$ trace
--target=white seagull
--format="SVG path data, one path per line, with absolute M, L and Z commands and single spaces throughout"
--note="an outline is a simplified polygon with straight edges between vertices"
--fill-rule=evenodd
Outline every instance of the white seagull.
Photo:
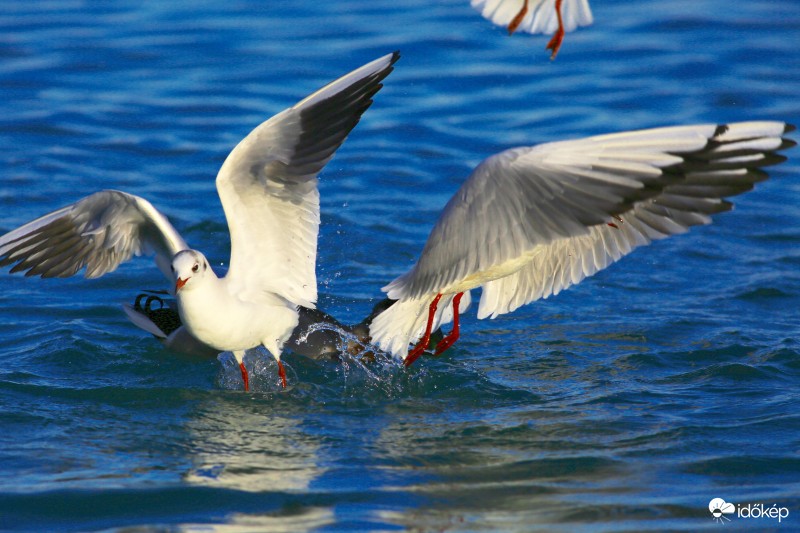
M 143 198 L 115 190 L 100 191 L 0 236 L 0 265 L 14 265 L 10 272 L 24 271 L 27 276 L 70 277 L 85 267 L 85 278 L 96 278 L 112 271 L 135 255 L 155 254 L 156 264 L 174 286 L 180 317 L 185 328 L 194 338 L 219 351 L 232 351 L 240 366 L 245 389 L 249 389 L 248 373 L 242 361 L 246 350 L 263 345 L 277 361 L 282 382 L 286 387 L 285 371 L 280 360 L 282 349 L 298 322 L 298 306 L 313 308 L 317 298 L 315 267 L 319 220 L 319 195 L 316 178 L 366 110 L 399 56 L 396 52 L 377 59 L 331 83 L 253 129 L 228 155 L 217 175 L 216 184 L 229 227 L 231 242 L 229 271 L 219 279 L 202 253 L 190 248 L 168 219 Z
M 381 289 L 396 302 L 373 320 L 370 331 L 373 343 L 411 363 L 428 348 L 431 331 L 452 320 L 454 330 L 436 346 L 436 355 L 450 347 L 459 336 L 459 315 L 470 305 L 470 289 L 483 287 L 477 318 L 497 317 L 532 301 L 554 295 L 603 269 L 640 246 L 687 230 L 692 226 L 711 223 L 710 215 L 730 210 L 733 205 L 723 198 L 743 193 L 768 176 L 761 168 L 786 160 L 776 152 L 797 144 L 782 136 L 795 128 L 782 122 L 748 122 L 725 125 L 699 125 L 641 130 L 511 149 L 490 157 L 481 163 L 446 205 L 413 268 Z M 420 341 L 409 353 L 409 343 Z
M 587 0 L 471 0 L 471 6 L 480 12 L 482 16 L 497 25 L 506 26 L 510 35 L 518 29 L 533 34 L 554 33 L 546 48 L 551 52 L 551 59 L 555 59 L 562 43 L 565 32 L 570 32 L 581 26 L 591 25 L 593 21 L 592 13 Z

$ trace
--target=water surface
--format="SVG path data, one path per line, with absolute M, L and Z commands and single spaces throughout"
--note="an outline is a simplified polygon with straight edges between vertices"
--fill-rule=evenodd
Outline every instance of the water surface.
M 646 248 L 560 295 L 492 321 L 465 318 L 462 339 L 444 358 L 424 358 L 408 371 L 392 364 L 372 367 L 314 362 L 286 355 L 292 386 L 285 392 L 273 388 L 274 363 L 255 353 L 257 393 L 243 394 L 231 360 L 194 362 L 179 358 L 127 322 L 119 307 L 143 288 L 164 288 L 150 261 L 134 261 L 100 280 L 42 280 L 2 275 L 0 297 L 0 530 L 122 530 L 129 527 L 252 530 L 691 530 L 718 528 L 707 508 L 711 499 L 787 507 L 788 520 L 734 518 L 726 527 L 796 528 L 800 514 L 800 417 L 796 414 L 800 343 L 800 188 L 796 149 L 787 162 L 712 225 Z M 403 56 L 375 103 L 321 177 L 322 221 L 318 268 L 321 307 L 346 322 L 358 321 L 380 297 L 379 288 L 409 267 L 446 200 L 481 159 L 508 147 L 658 125 L 762 119 L 798 121 L 800 3 L 765 1 L 595 1 L 595 25 L 568 35 L 556 62 L 548 61 L 547 36 L 509 38 L 474 13 L 466 0 L 348 0 L 331 2 L 116 2 L 107 7 L 77 1 L 6 3 L 0 13 L 0 231 L 5 231 L 103 187 L 143 195 L 168 214 L 187 240 L 223 269 L 228 257 L 227 229 L 212 181 L 227 151 L 257 124 L 354 67 L 399 48 Z

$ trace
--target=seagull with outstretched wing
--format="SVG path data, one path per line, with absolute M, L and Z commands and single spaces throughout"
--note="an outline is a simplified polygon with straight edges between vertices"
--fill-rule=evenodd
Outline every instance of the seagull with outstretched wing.
M 795 128 L 781 122 L 747 122 L 724 125 L 712 124 L 648 129 L 510 149 L 483 160 L 443 209 L 414 267 L 382 289 L 395 303 L 375 318 L 370 327 L 371 339 L 381 348 L 403 358 L 408 366 L 428 348 L 431 331 L 452 321 L 454 329 L 434 349 L 438 355 L 451 346 L 459 336 L 459 315 L 470 306 L 470 289 L 483 288 L 477 318 L 496 317 L 538 299 L 554 295 L 601 270 L 644 244 L 688 231 L 691 226 L 711 223 L 711 216 L 733 208 L 725 198 L 743 193 L 768 177 L 762 168 L 786 160 L 778 152 L 796 144 L 784 135 Z
M 248 373 L 243 361 L 246 350 L 263 345 L 278 362 L 280 378 L 286 387 L 285 371 L 280 359 L 283 348 L 298 323 L 298 307 L 314 308 L 317 297 L 315 268 L 320 217 L 317 177 L 367 109 L 400 55 L 395 53 L 377 59 L 331 83 L 253 129 L 228 155 L 215 180 L 230 231 L 231 253 L 229 269 L 224 277 L 218 277 L 202 253 L 190 248 L 166 217 L 145 199 L 116 190 L 102 190 L 0 236 L 0 265 L 13 265 L 11 272 L 25 272 L 28 276 L 69 277 L 84 269 L 86 278 L 96 278 L 112 271 L 135 255 L 154 254 L 156 263 L 173 286 L 183 328 L 195 339 L 217 351 L 232 351 L 240 366 L 245 390 L 249 389 Z

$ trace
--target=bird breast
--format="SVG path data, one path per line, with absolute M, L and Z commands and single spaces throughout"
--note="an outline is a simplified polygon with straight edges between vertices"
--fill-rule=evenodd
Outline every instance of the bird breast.
M 185 326 L 196 338 L 221 351 L 247 350 L 263 344 L 276 357 L 280 355 L 283 345 L 289 338 L 298 321 L 298 314 L 295 306 L 276 295 L 267 294 L 258 301 L 246 301 L 228 293 L 222 283 L 213 284 L 209 283 L 207 287 L 194 287 L 188 291 L 177 292 L 178 309 Z

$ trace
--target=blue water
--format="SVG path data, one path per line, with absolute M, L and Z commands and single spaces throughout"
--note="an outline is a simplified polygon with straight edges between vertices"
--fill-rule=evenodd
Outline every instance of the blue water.
M 39 280 L 1 274 L 0 305 L 0 530 L 126 531 L 130 529 L 286 531 L 379 530 L 664 530 L 800 528 L 800 417 L 797 412 L 800 371 L 800 152 L 796 148 L 771 176 L 708 227 L 647 247 L 560 295 L 489 322 L 465 318 L 462 340 L 442 358 L 420 360 L 414 367 L 342 365 L 287 356 L 291 387 L 283 392 L 267 387 L 275 369 L 267 356 L 254 354 L 256 393 L 242 394 L 232 362 L 198 362 L 176 357 L 127 321 L 119 308 L 141 289 L 165 287 L 151 261 L 137 260 L 100 279 Z M 556 62 L 548 61 L 547 36 L 505 36 L 460 0 L 350 0 L 325 2 L 197 1 L 193 2 L 3 2 L 0 14 L 0 231 L 5 231 L 101 188 L 117 188 L 144 196 L 169 215 L 188 241 L 224 268 L 228 255 L 227 229 L 212 181 L 227 151 L 257 124 L 343 73 L 397 48 L 403 56 L 370 110 L 321 177 L 322 221 L 318 268 L 321 307 L 347 323 L 361 319 L 381 295 L 378 289 L 410 266 L 442 206 L 480 159 L 507 147 L 636 128 L 753 119 L 800 121 L 800 2 L 704 0 L 594 1 L 595 25 L 568 35 Z M 778 505 L 791 513 L 784 521 L 734 517 L 723 527 L 713 521 L 707 505 L 716 496 L 737 504 Z

